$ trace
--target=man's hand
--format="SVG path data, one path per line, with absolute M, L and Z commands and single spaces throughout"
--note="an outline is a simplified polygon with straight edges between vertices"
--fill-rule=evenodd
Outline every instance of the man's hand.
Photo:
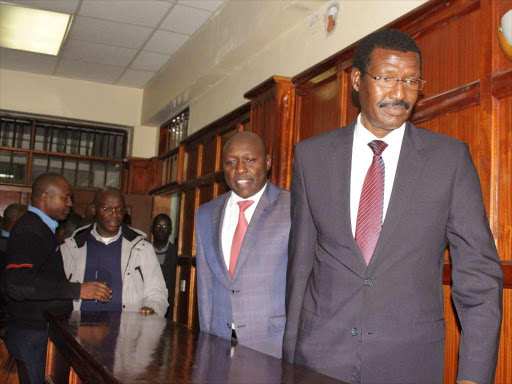
M 81 299 L 92 300 L 98 300 L 102 302 L 107 302 L 112 296 L 112 290 L 105 284 L 100 282 L 94 281 L 90 281 L 82 284 L 81 283 L 80 296 Z
M 139 313 L 142 315 L 150 315 L 154 314 L 154 310 L 152 308 L 144 306 L 145 307 L 140 308 Z

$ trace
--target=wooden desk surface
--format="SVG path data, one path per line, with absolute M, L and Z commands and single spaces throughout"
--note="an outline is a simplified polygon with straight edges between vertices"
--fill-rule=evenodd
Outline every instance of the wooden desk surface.
M 142 316 L 135 312 L 74 312 L 69 315 L 60 315 L 48 314 L 50 343 L 47 370 L 55 383 L 62 381 L 69 382 L 69 369 L 60 367 L 57 360 L 64 361 L 71 366 L 83 383 L 149 383 L 153 384 L 166 383 L 217 383 L 221 384 L 264 383 L 343 384 L 343 382 L 328 377 L 302 367 L 291 364 L 210 334 L 190 330 L 185 327 L 156 316 Z

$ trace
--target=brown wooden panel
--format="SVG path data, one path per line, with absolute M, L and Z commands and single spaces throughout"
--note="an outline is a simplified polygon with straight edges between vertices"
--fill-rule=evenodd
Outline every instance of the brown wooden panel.
M 31 189 L 27 187 L 19 187 L 0 185 L 0 215 L 3 216 L 4 210 L 10 205 L 15 203 L 29 205 L 30 201 Z
M 215 172 L 217 167 L 217 136 L 215 135 L 206 140 L 203 144 L 201 163 L 202 163 L 201 168 L 201 176 L 209 174 Z
M 214 197 L 214 187 L 213 180 L 211 184 L 202 185 L 198 188 L 199 190 L 199 205 L 201 205 L 212 200 Z
M 196 207 L 195 202 L 196 197 L 195 188 L 187 190 L 182 193 L 182 208 L 180 212 L 180 239 L 179 243 L 180 251 L 180 255 L 189 256 L 193 254 L 194 221 L 195 211 Z
M 490 193 L 491 156 L 490 131 L 488 128 L 482 128 L 480 125 L 480 108 L 477 106 L 452 113 L 435 119 L 430 121 L 422 122 L 421 126 L 430 130 L 460 139 L 468 143 L 472 157 L 480 177 L 483 195 L 487 210 L 489 213 Z
M 152 170 L 153 170 L 151 161 L 147 159 L 142 159 L 130 158 L 128 170 L 129 170 L 129 175 L 128 190 L 125 192 L 132 194 L 147 194 L 151 188 L 152 174 Z
M 217 184 L 217 196 L 219 196 L 229 191 L 230 189 L 225 182 L 226 181 L 218 181 Z
M 498 101 L 498 160 L 499 168 L 497 184 L 498 192 L 498 202 L 497 206 L 498 216 L 498 233 L 496 233 L 498 250 L 502 260 L 512 260 L 512 128 L 512 96 Z
M 188 324 L 189 312 L 189 305 L 190 283 L 190 275 L 191 269 L 190 265 L 178 265 L 177 268 L 176 276 L 178 287 L 176 297 L 177 301 L 176 308 L 176 316 L 175 320 L 181 324 Z M 184 290 L 180 289 L 184 286 Z
M 305 94 L 299 93 L 297 97 L 296 124 L 297 122 L 295 141 L 297 142 L 315 135 L 331 130 L 340 126 L 339 101 L 339 82 L 337 76 L 334 75 L 321 82 L 313 88 L 307 90 Z
M 456 19 L 420 37 L 416 40 L 422 52 L 423 60 L 423 78 L 428 81 L 423 91 L 426 98 L 480 79 L 479 69 L 480 65 L 480 29 L 474 27 L 480 23 L 480 10 L 476 9 L 472 12 Z
M 238 132 L 238 129 L 236 125 L 235 125 L 224 131 L 220 134 L 221 145 L 220 143 L 220 150 L 221 152 L 223 147 L 229 139 Z M 221 163 L 220 168 L 222 168 L 222 164 Z
M 199 158 L 199 145 L 195 144 L 190 146 L 186 148 L 185 153 L 185 162 L 184 169 L 185 181 L 195 179 L 197 176 L 197 170 Z

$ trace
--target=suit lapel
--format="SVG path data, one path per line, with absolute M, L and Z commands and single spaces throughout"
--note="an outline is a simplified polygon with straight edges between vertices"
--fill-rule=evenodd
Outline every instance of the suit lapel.
M 224 220 L 225 210 L 227 203 L 231 195 L 230 193 L 226 193 L 223 198 L 212 210 L 212 214 L 211 218 L 212 238 L 214 253 L 216 257 L 216 261 L 220 268 L 211 270 L 218 270 L 222 271 L 222 275 L 218 276 L 217 277 L 228 289 L 231 283 L 231 278 L 228 271 L 225 261 L 222 249 L 222 237 L 221 237 L 223 221 Z
M 381 252 L 389 240 L 395 228 L 400 221 L 401 217 L 406 209 L 409 201 L 415 190 L 424 168 L 427 159 L 423 149 L 423 143 L 417 132 L 417 128 L 407 121 L 406 129 L 404 136 L 391 195 L 381 233 L 370 263 L 370 267 L 376 259 L 378 262 Z
M 242 269 L 251 252 L 254 248 L 254 244 L 267 218 L 271 211 L 273 202 L 276 200 L 278 191 L 276 187 L 269 181 L 267 181 L 267 186 L 260 199 L 250 222 L 242 244 L 233 276 L 233 280 L 235 280 Z
M 353 257 L 339 260 L 355 273 L 361 276 L 365 273 L 366 266 L 364 259 L 356 242 L 352 234 L 350 200 L 351 176 L 352 159 L 353 139 L 356 120 L 351 125 L 339 130 L 339 134 L 331 143 L 331 150 L 328 154 L 329 160 L 334 166 L 329 167 L 329 174 L 326 175 L 334 185 L 334 194 L 331 198 L 335 209 L 335 218 L 334 222 L 340 222 L 335 227 L 340 236 L 340 242 L 345 245 L 348 245 L 352 251 Z

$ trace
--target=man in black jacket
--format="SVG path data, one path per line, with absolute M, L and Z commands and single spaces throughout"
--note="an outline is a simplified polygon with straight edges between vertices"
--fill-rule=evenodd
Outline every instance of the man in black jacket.
M 62 259 L 56 251 L 58 247 L 55 231 L 58 224 L 56 220 L 64 220 L 68 214 L 71 206 L 71 186 L 65 178 L 57 174 L 46 173 L 37 177 L 32 186 L 31 203 L 26 214 L 17 221 L 11 231 L 7 251 L 7 261 L 5 277 L 8 300 L 9 321 L 7 325 L 5 342 L 9 352 L 17 361 L 21 383 L 42 384 L 44 380 L 47 338 L 47 323 L 44 317 L 45 311 L 62 312 L 72 311 L 72 299 L 84 298 L 105 301 L 109 299 L 111 292 L 107 286 L 99 282 L 73 283 L 68 282 L 65 276 Z
M 172 319 L 174 304 L 175 283 L 176 273 L 177 250 L 175 245 L 169 242 L 169 237 L 172 231 L 172 222 L 169 216 L 165 214 L 160 214 L 154 217 L 151 229 L 153 236 L 153 246 L 157 257 L 161 267 L 168 292 L 168 298 L 169 306 L 165 317 Z

